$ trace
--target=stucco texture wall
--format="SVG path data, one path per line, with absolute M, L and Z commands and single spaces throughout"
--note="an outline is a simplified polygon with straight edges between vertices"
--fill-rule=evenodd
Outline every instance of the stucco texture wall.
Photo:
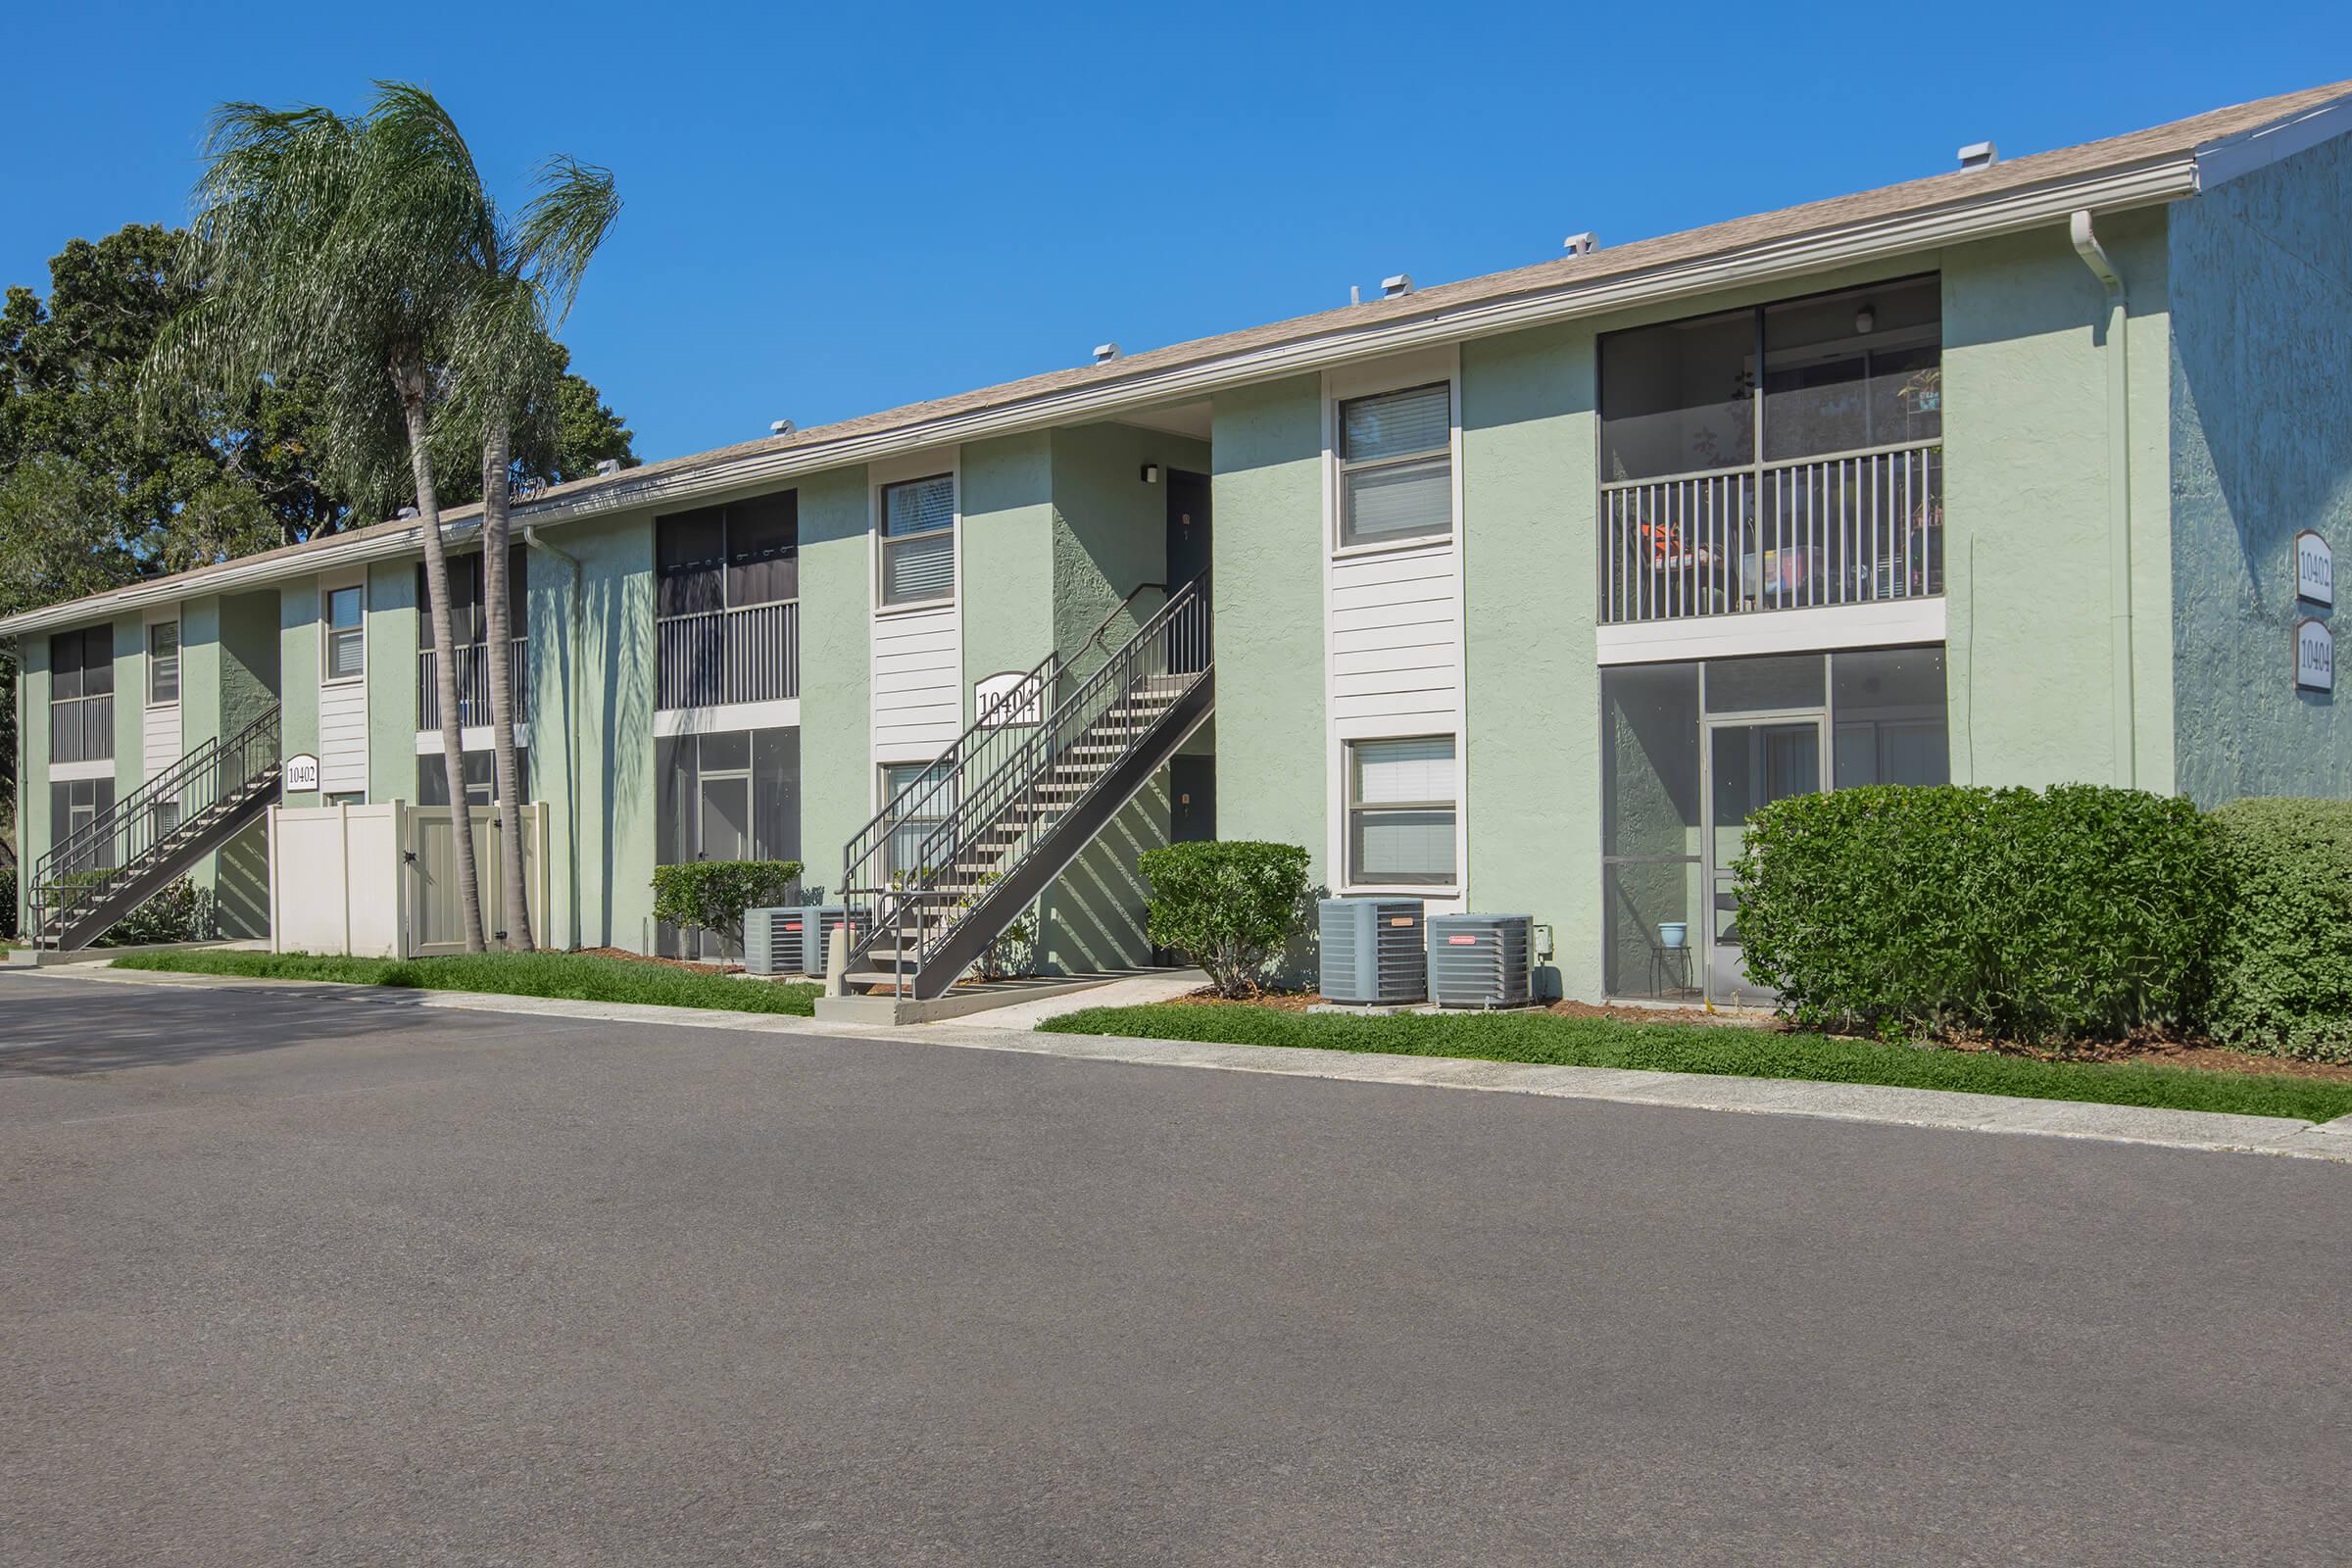
M 54 845 L 47 783 L 50 759 L 48 643 L 46 635 L 19 638 L 18 721 L 19 751 L 17 780 L 16 847 L 19 866 L 16 889 L 18 931 L 25 929 L 30 871 L 36 862 Z
M 578 618 L 564 664 L 551 661 L 544 647 L 534 662 L 534 697 L 543 711 L 569 710 L 573 739 L 569 749 L 548 727 L 543 760 L 540 726 L 533 725 L 532 793 L 552 809 L 550 841 L 559 862 L 569 861 L 574 880 L 553 884 L 558 904 L 575 927 L 574 945 L 651 951 L 656 793 L 653 775 L 653 718 L 656 707 L 652 525 L 640 514 L 567 526 L 552 540 L 579 563 Z M 533 636 L 556 621 L 541 618 L 540 577 L 550 594 L 573 595 L 564 573 L 533 561 Z
M 1322 403 L 1320 377 L 1304 376 L 1219 393 L 1214 400 L 1212 491 L 1217 699 L 1217 813 L 1220 839 L 1284 842 L 1307 849 L 1313 885 L 1330 886 L 1334 873 L 1327 861 L 1327 717 L 1323 594 Z
M 2133 765 L 2127 770 L 2114 734 L 2110 551 L 2108 310 L 2104 293 L 2059 225 L 1942 253 L 1948 689 L 1953 780 L 1994 785 L 2134 782 L 2163 792 L 2173 784 L 2172 570 L 2167 508 L 2169 317 L 2164 212 L 2153 211 L 2101 217 L 2097 234 L 2128 283 L 2131 438 Z
M 318 593 L 315 578 L 286 583 L 278 595 L 278 662 L 281 716 L 281 758 L 319 752 Z M 287 792 L 283 804 L 289 807 L 316 807 L 321 799 L 319 791 Z
M 2335 696 L 2295 690 L 2289 641 L 2298 618 L 2330 612 L 2296 600 L 2293 550 L 2297 532 L 2315 528 L 2339 553 L 2352 544 L 2352 143 L 2341 136 L 2228 182 L 2174 208 L 2170 254 L 2175 301 L 2171 402 L 2175 668 L 2179 697 L 2178 788 L 2204 805 L 2254 795 L 2343 797 L 2352 790 L 2352 727 L 2338 713 Z
M 1571 325 L 1466 344 L 1461 357 L 1465 604 L 1474 634 L 1468 640 L 1465 784 L 1468 818 L 1467 897 L 1478 910 L 1529 914 L 1554 928 L 1556 966 L 1541 980 L 1554 993 L 1596 998 L 1600 990 L 1599 784 L 1592 563 L 1597 559 L 1593 335 Z
M 802 681 L 802 841 L 808 883 L 839 896 L 845 845 L 872 815 L 870 675 L 870 614 L 872 584 L 866 468 L 858 466 L 812 475 L 799 482 Z
M 1121 610 L 1121 602 L 1142 584 L 1167 582 L 1167 472 L 1173 468 L 1208 472 L 1208 446 L 1181 436 L 1115 422 L 1055 431 L 1053 438 L 1052 640 L 1054 648 L 1086 672 L 1100 665 L 1103 654 L 1083 646 L 1109 616 L 1101 649 L 1118 649 L 1165 601 L 1149 591 Z M 1136 864 L 1141 854 L 1169 842 L 1169 774 L 1161 768 L 1090 844 L 1041 901 L 1040 959 L 1049 971 L 1089 971 L 1147 963 L 1152 954 L 1144 920 L 1150 891 Z M 1158 466 L 1161 481 L 1151 485 L 1141 477 L 1146 465 Z

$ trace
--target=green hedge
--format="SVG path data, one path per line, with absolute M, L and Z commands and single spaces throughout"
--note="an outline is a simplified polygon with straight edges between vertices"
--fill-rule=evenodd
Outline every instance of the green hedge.
M 2352 1061 L 2352 802 L 2260 798 L 2233 803 L 2213 812 L 2228 906 L 2212 956 L 2212 995 L 2206 1010 L 2207 1029 L 2217 1040 L 2242 1049 L 2323 1061 Z
M 1307 851 L 1295 845 L 1239 841 L 1183 843 L 1142 853 L 1137 867 L 1152 888 L 1147 914 L 1147 931 L 1153 944 L 1183 953 L 1202 967 L 1223 996 L 1245 995 L 1258 983 L 1266 969 L 1304 929 L 1307 915 Z
M 2195 1021 L 2223 898 L 2214 825 L 2187 801 L 2090 785 L 2033 790 L 1880 786 L 1799 797 L 1770 805 L 1751 821 L 1747 852 L 1738 864 L 1738 926 L 1751 978 L 1780 992 L 1787 1010 L 1803 1025 L 1886 1034 L 1969 1030 L 2033 1041 L 2118 1037 L 2143 1025 L 2176 1026 Z
M 805 865 L 800 860 L 698 861 L 657 866 L 652 882 L 655 917 L 681 928 L 699 928 L 719 933 L 732 943 L 741 946 L 744 910 L 800 903 L 799 881 Z

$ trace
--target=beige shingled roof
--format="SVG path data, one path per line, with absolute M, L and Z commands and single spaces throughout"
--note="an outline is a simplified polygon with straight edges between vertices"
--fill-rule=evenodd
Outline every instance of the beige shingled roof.
M 797 432 L 722 447 L 550 488 L 517 507 L 518 519 L 539 520 L 594 506 L 600 492 L 644 488 L 648 481 L 710 470 L 1024 403 L 1079 388 L 1108 390 L 1176 369 L 1384 324 L 1439 316 L 1461 308 L 1639 274 L 1874 222 L 1972 206 L 1995 197 L 2181 158 L 2222 139 L 2280 122 L 2352 96 L 2351 80 L 2215 111 L 2137 132 L 1772 212 L 1487 275 L 1200 339 L 901 407 Z M 193 586 L 217 572 L 415 530 L 414 521 L 385 522 L 178 575 Z M 444 512 L 445 522 L 477 517 L 478 505 Z M 118 589 L 85 601 L 94 607 L 131 589 Z

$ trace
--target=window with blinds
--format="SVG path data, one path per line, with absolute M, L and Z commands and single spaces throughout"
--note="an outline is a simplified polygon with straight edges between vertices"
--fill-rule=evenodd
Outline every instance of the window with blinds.
M 1340 406 L 1340 542 L 1343 548 L 1383 544 L 1446 535 L 1452 531 L 1450 386 L 1438 384 L 1345 401 Z
M 922 870 L 923 850 L 932 833 L 954 808 L 955 787 L 938 787 L 951 777 L 939 763 L 884 763 L 881 768 L 882 795 L 886 808 L 898 804 L 901 793 L 910 791 L 890 828 L 886 852 L 886 869 L 894 876 L 911 876 Z
M 364 590 L 359 584 L 330 590 L 326 595 L 325 615 L 326 631 L 325 681 L 334 682 L 362 679 L 365 674 Z
M 148 656 L 148 705 L 162 707 L 176 704 L 179 700 L 179 626 L 175 620 L 150 623 L 147 628 Z
M 893 607 L 950 599 L 954 592 L 955 478 L 950 473 L 883 486 L 880 495 L 880 603 Z
M 1456 805 L 1455 741 L 1449 736 L 1352 742 L 1348 747 L 1348 879 L 1355 885 L 1449 885 L 1456 880 L 1455 832 Z

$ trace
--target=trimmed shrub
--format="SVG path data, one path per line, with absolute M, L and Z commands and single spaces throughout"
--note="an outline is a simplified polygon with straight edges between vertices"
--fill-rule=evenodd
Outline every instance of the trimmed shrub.
M 2215 811 L 2226 905 L 2212 956 L 2212 992 L 2206 1014 L 2207 1029 L 2218 1041 L 2246 1050 L 2321 1061 L 2352 1061 L 2352 802 L 2302 799 L 2259 799 L 2234 802 Z
M 1306 926 L 1308 853 L 1298 846 L 1247 841 L 1184 843 L 1145 852 L 1138 858 L 1138 869 L 1152 887 L 1146 927 L 1152 943 L 1185 954 L 1207 972 L 1221 996 L 1246 996 L 1256 987 L 1268 966 Z
M 1973 1031 L 2031 1041 L 2119 1037 L 2140 1026 L 2189 1022 L 2202 999 L 2204 959 L 2222 902 L 2214 828 L 2189 802 L 2129 790 L 2068 785 L 2047 790 L 1879 786 L 1798 797 L 1768 806 L 1751 820 L 1746 853 L 1738 863 L 1738 925 L 1750 978 L 1781 993 L 1785 1010 L 1806 1026 L 1881 1033 Z
M 743 938 L 743 914 L 747 908 L 775 906 L 798 902 L 803 862 L 770 860 L 731 861 L 700 860 L 657 867 L 652 882 L 655 917 L 682 928 L 694 927 L 716 932 L 740 948 Z
M 111 928 L 99 941 L 100 946 L 124 947 L 209 940 L 218 934 L 215 896 L 183 876 L 163 888 Z

